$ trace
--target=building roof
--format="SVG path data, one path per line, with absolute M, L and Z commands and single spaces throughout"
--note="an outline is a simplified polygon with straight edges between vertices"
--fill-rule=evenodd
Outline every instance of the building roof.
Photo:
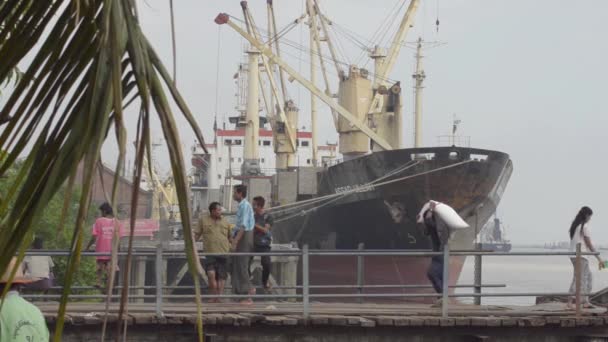
M 245 129 L 237 130 L 229 130 L 217 129 L 216 133 L 218 137 L 245 137 Z M 304 131 L 297 131 L 297 138 L 312 138 L 312 133 Z M 272 137 L 272 130 L 260 129 L 259 134 L 260 137 Z

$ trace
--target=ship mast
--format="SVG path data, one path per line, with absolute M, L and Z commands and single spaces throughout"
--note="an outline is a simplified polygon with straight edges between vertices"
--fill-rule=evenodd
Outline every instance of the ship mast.
M 422 100 L 423 82 L 426 76 L 422 67 L 422 38 L 418 38 L 416 52 L 416 71 L 412 76 L 415 81 L 415 104 L 414 108 L 415 114 L 415 142 L 414 147 L 418 148 L 422 146 Z
M 316 38 L 318 30 L 316 24 L 312 19 L 313 14 L 311 12 L 310 17 L 310 64 L 310 80 L 312 84 L 316 85 L 317 72 L 316 68 L 315 57 L 318 52 L 316 42 Z M 310 97 L 311 103 L 311 122 L 312 144 L 312 165 L 316 167 L 318 158 L 317 153 L 317 98 L 312 93 Z M 312 8 L 310 0 L 308 0 L 309 8 Z
M 248 75 L 247 77 L 248 83 L 246 119 L 245 133 L 244 150 L 243 157 L 242 174 L 260 174 L 260 171 L 258 143 L 259 137 L 259 61 L 260 52 L 251 47 L 247 52 L 248 56 Z
M 291 100 L 284 101 L 285 95 L 284 83 L 282 81 L 282 94 L 280 94 L 266 54 L 264 52 L 261 58 L 265 70 L 268 77 L 272 93 L 276 100 L 278 115 L 274 116 L 271 124 L 273 131 L 276 159 L 276 169 L 286 169 L 296 166 L 296 161 L 295 154 L 297 149 L 296 142 L 296 136 L 298 117 L 298 109 Z M 241 1 L 241 6 L 246 19 L 247 33 L 238 27 L 243 33 L 251 38 L 250 43 L 261 52 L 263 49 L 272 53 L 265 44 L 260 43 L 260 36 L 255 25 L 246 1 Z M 276 63 L 279 67 L 280 74 L 282 75 L 281 64 Z M 272 1 L 267 4 L 272 7 Z M 278 52 L 278 43 L 275 46 Z M 271 8 L 269 12 L 274 13 Z M 275 62 L 271 58 L 270 62 Z

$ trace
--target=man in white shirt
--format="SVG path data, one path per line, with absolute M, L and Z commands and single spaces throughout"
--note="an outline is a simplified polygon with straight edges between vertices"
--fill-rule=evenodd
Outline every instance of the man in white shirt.
M 24 289 L 48 291 L 53 285 L 53 276 L 52 269 L 54 266 L 51 256 L 39 256 L 26 256 L 23 261 L 24 267 L 24 271 L 27 277 L 35 281 L 26 285 Z M 39 250 L 43 249 L 43 239 L 38 237 L 34 239 L 32 247 L 35 250 Z

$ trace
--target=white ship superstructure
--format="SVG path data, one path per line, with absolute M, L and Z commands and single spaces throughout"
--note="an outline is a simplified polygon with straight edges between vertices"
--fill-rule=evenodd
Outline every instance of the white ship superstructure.
M 244 149 L 245 129 L 216 129 L 214 142 L 206 145 L 209 154 L 205 155 L 203 149 L 198 145 L 192 148 L 193 163 L 196 168 L 192 185 L 194 209 L 199 208 L 203 211 L 211 201 L 218 201 L 227 206 L 223 189 L 241 183 L 242 167 L 244 160 Z M 312 133 L 308 131 L 298 131 L 297 136 L 297 142 L 296 167 L 328 166 L 334 163 L 337 157 L 337 144 L 317 145 L 317 155 L 319 159 L 317 165 L 313 165 L 312 138 Z M 260 174 L 255 176 L 259 178 L 270 177 L 276 174 L 276 155 L 274 151 L 272 131 L 262 127 L 259 132 L 258 146 L 259 150 Z

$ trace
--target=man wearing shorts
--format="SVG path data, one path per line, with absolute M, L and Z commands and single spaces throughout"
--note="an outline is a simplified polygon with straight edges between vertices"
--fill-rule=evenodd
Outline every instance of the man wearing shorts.
M 115 219 L 112 208 L 109 203 L 105 202 L 99 208 L 102 217 L 97 218 L 93 227 L 92 237 L 86 249 L 88 250 L 95 243 L 95 252 L 100 253 L 111 253 L 113 243 L 118 243 L 120 240 L 114 240 L 120 238 L 122 230 L 122 226 L 120 222 Z M 104 275 L 109 281 L 111 273 L 111 255 L 101 255 L 96 256 L 97 266 L 97 282 L 96 286 L 100 288 L 106 288 L 107 285 L 103 279 Z M 119 270 L 117 266 L 115 270 Z
M 203 249 L 205 253 L 219 253 L 226 254 L 230 251 L 231 225 L 222 216 L 222 208 L 218 202 L 214 202 L 209 205 L 209 213 L 202 216 L 195 231 L 195 238 L 197 241 L 202 240 L 203 244 Z M 219 255 L 221 256 L 206 256 L 203 264 L 208 278 L 209 288 L 211 294 L 219 295 L 223 293 L 227 276 L 227 265 L 228 257 Z M 213 302 L 220 302 L 219 297 L 210 301 Z

